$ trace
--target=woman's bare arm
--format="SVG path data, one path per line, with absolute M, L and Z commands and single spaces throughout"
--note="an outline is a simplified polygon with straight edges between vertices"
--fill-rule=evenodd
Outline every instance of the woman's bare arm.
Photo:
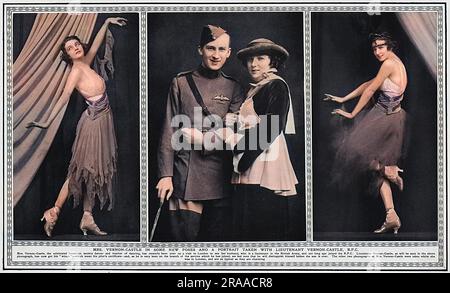
M 107 31 L 109 24 L 116 24 L 121 26 L 125 25 L 127 20 L 124 18 L 118 17 L 114 17 L 116 18 L 108 18 L 102 26 L 98 32 L 89 50 L 86 54 L 85 58 L 85 62 L 89 65 L 91 64 L 96 54 L 102 43 Z
M 375 92 L 381 86 L 385 79 L 389 77 L 392 72 L 393 72 L 395 64 L 392 60 L 387 60 L 383 62 L 383 63 L 377 75 L 364 90 L 357 104 L 351 113 L 346 112 L 341 109 L 337 109 L 333 111 L 333 114 L 338 114 L 351 119 L 355 117 L 366 105 Z
M 354 118 L 366 105 L 375 92 L 380 88 L 385 79 L 392 73 L 394 68 L 394 64 L 392 60 L 386 60 L 382 65 L 377 75 L 371 82 L 368 87 L 364 90 L 357 104 L 351 113 Z
M 48 128 L 49 126 L 60 112 L 64 105 L 68 102 L 71 95 L 76 86 L 81 74 L 80 70 L 77 67 L 72 68 L 65 85 L 63 92 L 59 98 L 57 102 L 53 108 L 49 117 L 46 122 L 35 122 L 37 121 L 29 122 L 26 126 L 27 128 L 31 127 Z
M 353 91 L 345 96 L 344 98 L 344 102 L 353 99 L 362 95 L 363 93 L 369 86 L 374 80 L 375 79 L 372 79 L 362 84 L 357 88 Z
M 374 79 L 367 81 L 360 85 L 354 90 L 350 93 L 343 97 L 340 97 L 328 94 L 325 94 L 326 98 L 323 100 L 329 100 L 340 103 L 343 103 L 355 98 L 361 95 L 364 91 L 370 84 L 373 80 Z

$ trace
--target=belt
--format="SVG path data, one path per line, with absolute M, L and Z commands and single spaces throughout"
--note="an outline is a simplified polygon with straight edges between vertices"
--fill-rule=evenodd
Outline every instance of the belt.
M 388 115 L 396 113 L 401 110 L 401 104 L 398 104 L 393 107 L 389 107 L 383 104 L 379 103 L 377 103 L 376 106 L 379 106 L 380 110 L 381 109 Z
M 85 111 L 88 117 L 92 120 L 94 120 L 101 116 L 102 116 L 110 111 L 111 108 L 110 108 L 109 104 L 107 104 L 102 108 L 88 107 Z

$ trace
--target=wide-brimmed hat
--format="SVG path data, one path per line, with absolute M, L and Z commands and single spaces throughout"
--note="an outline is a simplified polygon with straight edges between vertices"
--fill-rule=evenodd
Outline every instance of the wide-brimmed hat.
M 240 60 L 244 61 L 250 56 L 261 54 L 271 54 L 276 55 L 280 57 L 282 62 L 286 60 L 290 56 L 287 50 L 281 46 L 268 39 L 263 38 L 259 38 L 251 41 L 246 47 L 238 51 L 237 56 Z

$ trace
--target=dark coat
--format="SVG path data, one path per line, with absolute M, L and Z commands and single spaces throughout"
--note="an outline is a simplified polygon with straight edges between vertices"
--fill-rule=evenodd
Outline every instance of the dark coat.
M 262 87 L 259 91 L 253 98 L 255 111 L 260 117 L 265 116 L 266 119 L 262 119 L 260 123 L 256 127 L 240 132 L 245 136 L 235 147 L 233 151 L 235 154 L 244 153 L 238 165 L 238 172 L 245 172 L 253 163 L 262 152 L 271 145 L 281 132 L 285 130 L 288 112 L 289 110 L 289 90 L 287 84 L 283 81 L 279 79 L 274 79 Z M 264 131 L 266 132 L 264 137 L 267 138 L 268 143 L 263 149 L 261 145 L 256 145 L 256 149 L 250 150 L 247 144 L 252 140 L 250 136 L 260 135 Z M 278 124 L 276 128 L 278 132 L 272 134 L 271 116 L 273 115 L 279 116 L 277 120 Z M 258 138 L 257 142 L 261 142 Z
M 196 70 L 178 74 L 173 80 L 170 88 L 167 103 L 167 107 L 158 154 L 158 178 L 171 176 L 173 180 L 174 190 L 173 196 L 185 200 L 208 200 L 224 198 L 229 194 L 227 187 L 230 183 L 231 169 L 231 161 L 226 158 L 232 158 L 230 152 L 222 151 L 182 150 L 174 151 L 171 144 L 172 134 L 178 129 L 171 126 L 172 117 L 178 114 L 186 115 L 194 122 L 194 108 L 199 106 L 186 79 L 187 74 L 192 74 L 195 83 L 203 99 L 204 103 L 210 112 L 223 118 L 227 113 L 238 111 L 244 97 L 241 86 L 233 79 L 220 72 L 210 72 L 201 67 Z

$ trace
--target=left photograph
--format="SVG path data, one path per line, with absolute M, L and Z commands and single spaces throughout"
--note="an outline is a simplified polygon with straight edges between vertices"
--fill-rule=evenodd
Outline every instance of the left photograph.
M 13 192 L 14 240 L 138 241 L 140 222 L 140 197 L 139 180 L 140 176 L 139 107 L 139 15 L 135 13 L 19 13 L 13 15 L 13 153 L 14 159 Z

